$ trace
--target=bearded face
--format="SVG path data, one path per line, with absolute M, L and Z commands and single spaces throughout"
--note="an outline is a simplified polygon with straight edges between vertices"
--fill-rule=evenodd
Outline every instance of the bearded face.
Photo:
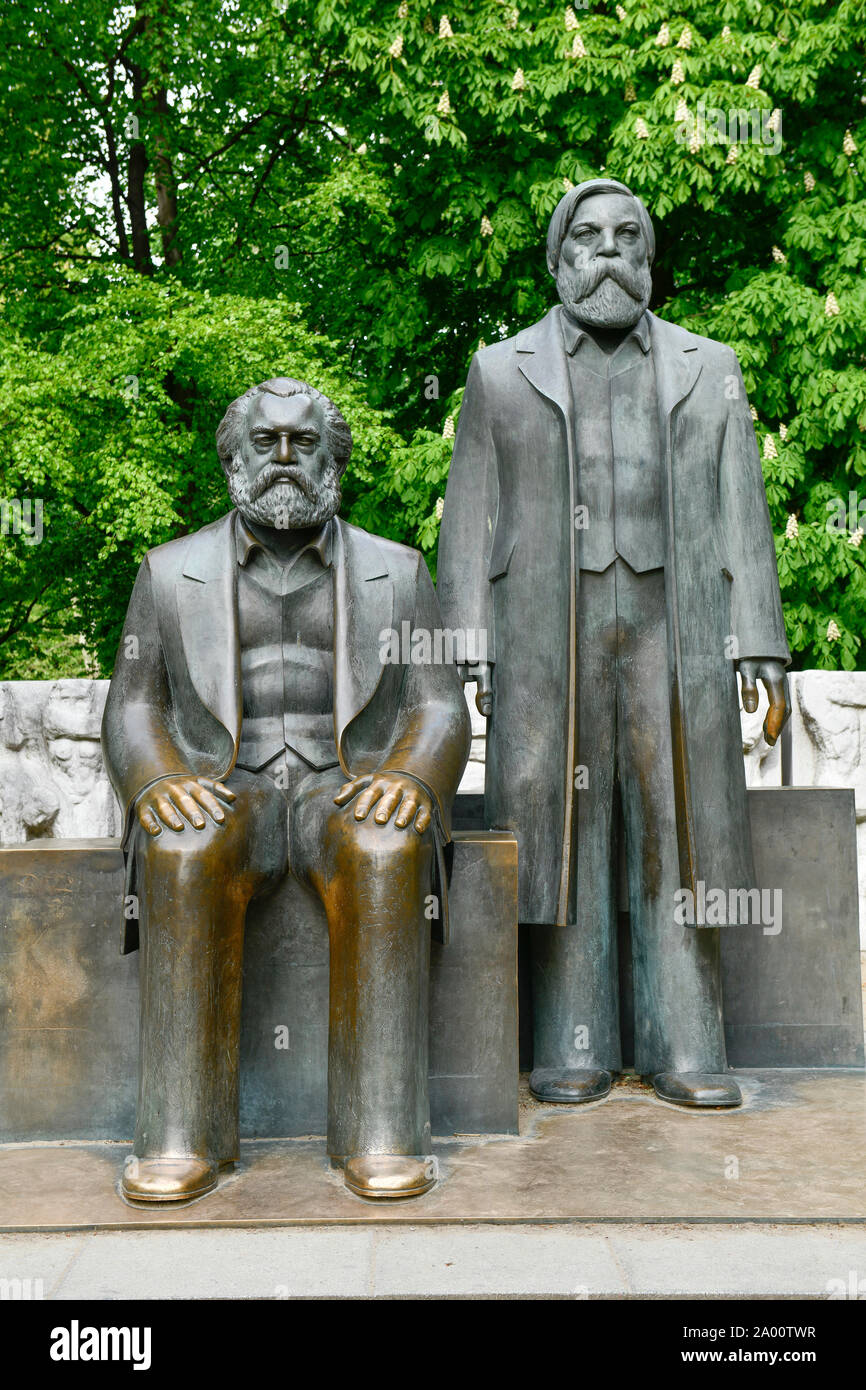
M 602 258 L 591 261 L 585 268 L 569 267 L 561 259 L 556 278 L 557 289 L 563 305 L 579 322 L 604 328 L 630 328 L 638 322 L 650 302 L 652 284 L 649 266 L 636 269 L 623 260 Z
M 225 471 L 231 501 L 246 520 L 277 530 L 291 530 L 322 525 L 337 513 L 341 500 L 340 471 L 328 447 L 325 415 L 319 403 L 302 394 L 284 397 L 265 392 L 251 401 L 244 437 Z
M 241 449 L 234 457 L 226 473 L 228 489 L 232 503 L 246 520 L 278 530 L 290 530 L 321 525 L 338 513 L 341 501 L 340 471 L 331 459 L 327 464 L 319 482 L 314 481 L 300 467 L 266 464 L 250 482 L 243 453 Z
M 618 193 L 599 193 L 587 197 L 578 205 L 571 225 L 563 241 L 556 273 L 557 290 L 564 307 L 577 321 L 591 327 L 624 330 L 635 325 L 647 308 L 651 297 L 652 285 L 645 241 L 635 214 L 634 199 Z

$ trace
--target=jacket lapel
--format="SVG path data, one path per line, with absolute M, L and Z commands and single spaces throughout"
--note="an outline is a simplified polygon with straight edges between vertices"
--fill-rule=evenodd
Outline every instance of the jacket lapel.
M 559 319 L 560 310 L 557 305 L 541 321 L 518 333 L 515 344 L 519 369 L 526 379 L 543 395 L 557 405 L 567 422 L 570 438 L 571 414 L 571 391 Z
M 660 319 L 650 313 L 651 337 L 653 349 L 653 358 L 659 403 L 660 418 L 664 429 L 664 437 L 667 433 L 667 423 L 673 410 L 692 390 L 702 370 L 699 348 L 699 340 L 679 326 Z
M 391 629 L 393 617 L 394 587 L 383 552 L 369 534 L 338 519 L 335 524 L 333 557 L 334 577 L 334 648 L 335 652 L 334 697 L 335 740 L 344 770 L 348 772 L 343 757 L 343 739 L 348 726 L 372 700 L 384 670 L 380 657 L 382 633 Z
M 204 706 L 227 730 L 237 746 L 241 720 L 241 690 L 237 601 L 237 571 L 235 537 L 235 511 L 191 536 L 182 572 L 176 586 L 177 611 L 184 653 L 191 682 Z

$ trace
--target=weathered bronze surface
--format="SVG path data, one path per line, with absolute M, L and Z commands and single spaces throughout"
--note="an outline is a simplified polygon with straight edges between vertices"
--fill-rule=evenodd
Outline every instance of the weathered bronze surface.
M 117 840 L 63 841 L 49 839 L 0 850 L 0 1143 L 99 1139 L 129 1144 L 135 1128 L 139 1014 L 138 953 L 117 957 L 117 922 L 124 891 L 124 859 Z M 431 944 L 429 1088 L 433 1135 L 517 1133 L 517 1063 L 516 930 L 517 858 L 514 837 L 488 832 L 455 831 L 449 895 L 453 924 L 450 944 Z M 329 941 L 327 918 L 318 897 L 287 874 L 272 893 L 251 903 L 245 927 L 240 1069 L 240 1140 L 325 1135 L 328 1111 Z
M 420 554 L 339 521 L 340 481 L 352 448 L 349 427 L 334 405 L 306 383 L 275 378 L 230 405 L 216 438 L 235 510 L 196 533 L 159 547 L 144 558 L 133 592 L 102 724 L 106 765 L 124 811 L 130 896 L 138 900 L 142 982 L 139 1094 L 134 1151 L 123 1180 L 131 1200 L 180 1200 L 215 1185 L 219 1166 L 236 1159 L 238 1142 L 238 1063 L 243 933 L 248 905 L 291 873 L 323 903 L 330 932 L 329 1153 L 352 1169 L 354 1190 L 371 1195 L 412 1195 L 425 1188 L 411 1165 L 404 1165 L 405 1186 L 393 1181 L 394 1155 L 413 1157 L 429 1177 L 428 996 L 431 905 L 448 922 L 443 850 L 450 837 L 450 807 L 469 750 L 468 719 L 454 667 L 432 662 L 404 665 L 382 662 L 383 634 L 405 623 L 433 633 L 442 625 L 432 585 Z M 387 1177 L 380 1185 L 375 1155 Z
M 116 957 L 116 919 L 125 876 L 117 842 L 34 841 L 0 851 L 0 1143 L 95 1139 L 127 1142 L 134 1131 L 138 1001 L 137 956 Z M 766 891 L 781 881 L 792 889 L 781 933 L 766 937 L 742 926 L 721 929 L 727 1056 L 734 1067 L 863 1068 L 855 822 L 851 790 L 779 789 L 750 790 L 748 797 L 758 885 Z M 455 830 L 451 894 L 454 926 L 451 946 L 431 945 L 430 1115 L 434 1135 L 517 1133 L 515 965 L 516 845 L 511 837 Z M 252 903 L 246 927 L 240 1101 L 241 1140 L 325 1134 L 327 1111 L 328 932 L 322 906 L 288 875 L 271 897 Z M 623 1062 L 632 1065 L 633 1047 L 630 942 L 626 931 L 621 938 Z
M 489 719 L 485 824 L 517 834 L 520 859 L 520 919 L 534 929 L 535 1085 L 545 1099 L 580 1101 L 604 1092 L 595 1073 L 620 1070 L 616 934 L 614 806 L 621 801 L 627 852 L 636 995 L 636 1065 L 645 1075 L 725 1075 L 718 929 L 683 927 L 673 916 L 678 891 L 748 889 L 754 882 L 736 686 L 739 671 L 745 708 L 756 709 L 758 679 L 771 697 L 765 736 L 774 743 L 790 711 L 785 667 L 789 660 L 761 462 L 740 369 L 733 351 L 648 313 L 655 237 L 647 211 L 623 184 L 594 179 L 567 192 L 550 219 L 546 259 L 561 301 L 542 321 L 475 354 L 467 380 L 446 494 L 438 563 L 438 594 L 447 626 L 486 631 L 488 661 L 460 671 L 478 682 L 477 706 Z M 737 1101 L 736 1087 L 729 1081 L 725 1104 Z

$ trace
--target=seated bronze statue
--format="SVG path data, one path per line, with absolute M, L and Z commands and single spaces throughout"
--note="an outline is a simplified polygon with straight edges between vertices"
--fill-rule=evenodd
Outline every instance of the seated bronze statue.
M 419 553 L 347 524 L 336 516 L 353 439 L 334 403 L 308 384 L 281 377 L 254 387 L 230 406 L 217 432 L 217 448 L 235 509 L 201 530 L 158 547 L 145 556 L 136 579 L 105 710 L 102 739 L 107 768 L 123 809 L 129 892 L 139 905 L 141 1016 L 139 1091 L 134 1153 L 126 1161 L 121 1190 L 130 1202 L 186 1201 L 214 1189 L 220 1169 L 238 1158 L 238 1064 L 244 923 L 249 902 L 291 873 L 324 904 L 330 939 L 328 1151 L 352 1191 L 368 1199 L 418 1195 L 433 1185 L 427 1079 L 430 894 L 446 914 L 443 849 L 450 837 L 450 806 L 469 752 L 469 717 L 451 664 L 382 664 L 382 634 L 406 623 L 433 632 L 442 624 L 430 576 Z

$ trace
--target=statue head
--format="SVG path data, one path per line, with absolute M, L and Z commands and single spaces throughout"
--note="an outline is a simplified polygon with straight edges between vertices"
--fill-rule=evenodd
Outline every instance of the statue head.
M 314 387 L 293 378 L 273 378 L 250 389 L 230 405 L 216 433 L 217 449 L 233 504 L 247 520 L 272 528 L 290 530 L 322 524 L 337 513 L 341 499 L 341 479 L 351 455 L 352 439 L 348 424 L 333 402 Z
M 633 327 L 648 307 L 652 286 L 650 270 L 655 251 L 655 240 L 651 220 L 644 204 L 626 185 L 610 179 L 593 179 L 572 187 L 560 201 L 552 215 L 547 234 L 547 266 L 556 283 L 561 302 L 570 315 L 584 326 L 615 329 Z

